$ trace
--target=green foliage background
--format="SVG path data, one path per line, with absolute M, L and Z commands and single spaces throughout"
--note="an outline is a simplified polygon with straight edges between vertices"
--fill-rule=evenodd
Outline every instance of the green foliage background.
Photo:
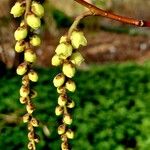
M 124 64 L 116 64 L 100 65 L 98 66 L 94 65 L 82 70 L 78 71 L 75 78 L 77 85 L 77 91 L 70 95 L 76 102 L 76 107 L 73 112 L 74 121 L 72 127 L 76 132 L 75 140 L 72 140 L 73 150 L 148 150 L 150 145 L 150 118 L 149 114 L 150 102 L 150 67 L 149 62 L 143 65 L 139 65 L 131 63 L 126 63 Z M 9 123 L 6 115 L 17 117 L 21 117 L 25 112 L 25 107 L 19 103 L 19 96 L 18 91 L 21 85 L 21 79 L 12 70 L 8 70 L 4 76 L 0 78 L 0 132 L 0 150 L 26 150 L 27 136 L 26 124 L 25 126 L 20 120 L 17 126 L 16 123 Z M 38 96 L 34 101 L 37 107 L 37 109 L 34 115 L 41 121 L 41 125 L 37 130 L 41 137 L 41 141 L 38 145 L 38 150 L 59 150 L 60 142 L 57 134 L 58 119 L 54 113 L 55 106 L 57 105 L 57 95 L 56 90 L 52 84 L 52 80 L 59 70 L 51 68 L 49 69 L 37 69 L 39 73 L 39 81 L 35 88 L 38 92 Z M 46 136 L 42 129 L 45 124 L 50 129 L 50 136 Z

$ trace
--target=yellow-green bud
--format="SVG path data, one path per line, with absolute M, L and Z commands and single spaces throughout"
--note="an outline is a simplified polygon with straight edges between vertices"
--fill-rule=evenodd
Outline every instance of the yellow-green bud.
M 70 125 L 72 124 L 72 119 L 70 115 L 69 114 L 65 114 L 63 120 L 64 123 Z
M 71 40 L 72 46 L 76 49 L 77 49 L 81 46 L 86 46 L 87 45 L 87 41 L 83 33 L 84 32 L 77 31 L 73 31 L 70 38 Z
M 63 59 L 65 59 L 70 56 L 71 56 L 73 50 L 72 46 L 68 43 L 60 43 L 57 47 L 55 51 L 58 56 Z
M 65 105 L 67 102 L 67 97 L 64 95 L 60 95 L 58 98 L 58 104 L 61 106 L 65 106 Z
M 74 81 L 70 80 L 68 80 L 65 85 L 66 89 L 70 91 L 70 92 L 74 92 L 76 89 L 76 85 Z
M 59 43 L 66 43 L 67 41 L 67 36 L 62 36 L 60 39 Z
M 20 97 L 20 99 L 19 99 L 21 104 L 25 104 L 29 101 L 29 97 L 28 96 L 26 97 Z
M 31 122 L 31 123 L 34 127 L 38 127 L 39 125 L 39 123 L 37 119 L 32 117 Z
M 30 113 L 29 115 L 28 113 L 24 115 L 23 118 L 23 122 L 25 123 L 29 122 L 30 118 Z
M 64 134 L 66 129 L 66 126 L 67 125 L 63 124 L 59 126 L 58 129 L 58 134 L 60 135 Z
M 22 16 L 25 10 L 25 6 L 20 3 L 21 2 L 16 2 L 14 6 L 12 7 L 10 12 L 15 18 L 18 17 Z
M 20 96 L 23 97 L 27 97 L 28 96 L 30 91 L 29 92 L 29 88 L 23 85 L 20 89 Z
M 27 71 L 27 64 L 25 63 L 21 63 L 17 68 L 16 73 L 19 75 L 24 75 Z
M 15 51 L 19 53 L 23 52 L 25 48 L 25 44 L 24 41 L 17 41 L 15 47 Z
M 75 106 L 75 102 L 73 100 L 69 100 L 67 103 L 67 107 L 70 108 L 74 108 Z
M 30 141 L 34 140 L 34 132 L 32 131 L 31 130 L 28 134 L 28 138 Z
M 64 63 L 63 66 L 62 70 L 65 75 L 70 78 L 72 78 L 75 74 L 75 69 L 73 65 L 69 63 Z
M 30 49 L 29 49 L 25 51 L 24 56 L 25 61 L 32 63 L 35 62 L 37 57 L 36 56 L 35 52 L 34 52 Z
M 18 41 L 22 40 L 26 38 L 28 33 L 27 30 L 27 28 L 23 26 L 24 27 L 20 27 L 15 31 L 14 36 L 16 41 Z
M 20 27 L 25 26 L 25 21 L 23 19 L 20 23 Z
M 37 82 L 38 80 L 38 75 L 35 71 L 31 70 L 30 71 L 28 74 L 29 79 L 33 82 Z
M 35 35 L 33 35 L 30 39 L 30 44 L 33 46 L 40 46 L 41 42 L 41 40 L 39 36 Z
M 72 54 L 70 60 L 72 63 L 78 66 L 80 66 L 80 65 L 84 60 L 83 56 L 78 52 L 76 52 Z
M 27 15 L 27 19 L 26 17 L 27 23 L 28 25 L 35 30 L 36 30 L 41 26 L 41 22 L 40 18 L 34 15 L 34 14 L 31 14 Z
M 65 81 L 65 76 L 61 73 L 58 74 L 58 76 L 57 74 L 53 80 L 53 83 L 55 87 L 59 87 L 63 85 Z
M 44 16 L 44 7 L 40 4 L 37 2 L 33 1 L 31 7 L 31 11 L 36 15 L 41 18 L 42 17 Z
M 69 139 L 73 139 L 74 137 L 74 132 L 70 129 L 69 128 L 66 132 L 66 134 Z
M 51 62 L 53 66 L 58 66 L 62 64 L 62 60 L 60 59 L 58 55 L 55 54 L 52 58 Z
M 58 116 L 62 115 L 64 110 L 63 107 L 59 106 L 58 105 L 55 109 L 55 113 L 57 117 Z

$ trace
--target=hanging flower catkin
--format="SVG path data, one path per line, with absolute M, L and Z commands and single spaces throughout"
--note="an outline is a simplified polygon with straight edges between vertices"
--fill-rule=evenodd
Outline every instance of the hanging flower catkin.
M 69 147 L 68 139 L 73 139 L 74 137 L 74 131 L 73 131 L 68 127 L 72 124 L 73 120 L 70 113 L 69 114 L 69 109 L 70 109 L 74 108 L 75 104 L 75 102 L 68 97 L 67 92 L 75 92 L 76 88 L 76 84 L 75 83 L 72 79 L 74 76 L 76 71 L 76 67 L 81 65 L 80 64 L 84 61 L 84 59 L 78 50 L 81 46 L 85 46 L 87 45 L 87 41 L 85 37 L 84 36 L 83 32 L 77 30 L 73 30 L 70 37 L 69 38 L 66 36 L 62 36 L 60 40 L 59 45 L 56 47 L 55 54 L 52 58 L 51 62 L 53 66 L 62 66 L 62 72 L 55 76 L 53 80 L 53 83 L 56 88 L 59 95 L 58 100 L 58 105 L 55 110 L 55 114 L 58 116 L 62 115 L 62 121 L 59 127 L 58 128 L 58 133 L 61 137 L 62 142 L 61 147 L 62 150 L 70 150 L 70 145 Z
M 21 104 L 25 104 L 26 106 L 27 113 L 23 116 L 23 121 L 24 123 L 28 123 L 28 137 L 29 141 L 28 145 L 28 149 L 32 150 L 36 150 L 36 145 L 39 141 L 39 137 L 38 136 L 35 132 L 35 127 L 39 127 L 39 123 L 36 118 L 33 117 L 33 113 L 35 109 L 35 108 L 32 102 L 32 98 L 36 97 L 37 93 L 31 87 L 31 82 L 37 82 L 38 80 L 38 75 L 32 68 L 32 64 L 36 61 L 37 57 L 35 52 L 34 50 L 34 46 L 39 46 L 41 43 L 40 37 L 35 33 L 35 30 L 39 29 L 41 25 L 41 17 L 43 17 L 44 13 L 44 9 L 42 5 L 40 3 L 33 0 L 24 0 L 21 2 L 16 2 L 13 7 L 12 7 L 10 12 L 15 18 L 18 17 L 23 17 L 22 21 L 17 29 L 14 34 L 15 40 L 17 41 L 15 47 L 15 51 L 18 53 L 24 53 L 24 61 L 18 66 L 16 71 L 18 75 L 23 76 L 22 79 L 22 85 L 20 89 L 20 102 Z

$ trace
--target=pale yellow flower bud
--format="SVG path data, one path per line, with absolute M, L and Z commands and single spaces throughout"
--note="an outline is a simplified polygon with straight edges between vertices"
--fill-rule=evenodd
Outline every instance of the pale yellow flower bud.
M 58 116 L 62 115 L 64 110 L 63 107 L 59 106 L 58 105 L 55 109 L 55 113 L 57 117 Z
M 65 85 L 66 89 L 70 91 L 70 92 L 74 92 L 76 89 L 76 85 L 74 81 L 70 80 L 68 80 Z
M 38 127 L 39 125 L 39 123 L 37 119 L 32 117 L 31 122 L 30 120 L 31 124 L 35 127 Z
M 65 81 L 65 76 L 61 73 L 58 74 L 58 76 L 57 74 L 53 80 L 53 83 L 55 87 L 59 87 L 63 85 Z
M 57 93 L 61 94 L 64 93 L 65 93 L 66 89 L 65 91 L 65 87 L 58 87 L 57 89 Z
M 25 61 L 32 63 L 35 62 L 37 57 L 36 56 L 35 52 L 34 52 L 30 49 L 29 49 L 25 51 L 24 56 Z
M 35 108 L 34 107 L 32 103 L 28 103 L 30 104 L 26 105 L 26 109 L 29 114 L 32 114 Z
M 19 53 L 23 52 L 25 48 L 25 42 L 23 41 L 17 41 L 15 47 L 15 51 Z
M 87 45 L 87 41 L 83 33 L 84 32 L 77 31 L 73 31 L 70 38 L 71 40 L 72 46 L 76 49 L 77 49 L 81 46 L 86 46 Z
M 30 71 L 28 74 L 29 79 L 33 82 L 37 82 L 38 80 L 38 75 L 35 71 L 31 70 Z
M 20 97 L 20 99 L 19 99 L 21 104 L 25 104 L 29 101 L 29 97 L 28 96 L 26 97 Z
M 33 150 L 34 146 L 33 146 L 32 142 L 29 142 L 28 144 L 28 148 L 29 150 Z
M 29 88 L 23 85 L 22 87 L 21 85 L 20 92 L 20 96 L 23 97 L 27 97 L 28 96 L 30 91 L 29 92 Z
M 30 39 L 30 44 L 33 46 L 40 46 L 41 42 L 41 40 L 39 36 L 35 35 L 33 35 Z
M 58 134 L 60 135 L 64 134 L 66 129 L 66 126 L 67 125 L 63 124 L 59 126 L 58 129 Z
M 19 75 L 24 75 L 27 71 L 27 64 L 25 63 L 21 63 L 17 68 L 16 73 Z
M 16 2 L 14 6 L 12 7 L 10 12 L 15 18 L 18 17 L 22 16 L 25 10 L 25 6 L 20 3 L 21 2 Z
M 74 132 L 70 129 L 69 128 L 66 132 L 66 134 L 69 139 L 73 139 L 74 137 Z
M 44 16 L 44 7 L 42 5 L 35 1 L 33 1 L 31 7 L 31 11 L 36 15 L 41 18 L 42 17 Z
M 66 43 L 67 41 L 67 36 L 62 36 L 60 39 L 59 43 Z
M 83 56 L 78 52 L 76 52 L 72 54 L 70 60 L 72 63 L 78 66 L 82 65 L 81 64 L 84 60 Z
M 23 118 L 23 122 L 25 123 L 29 122 L 30 118 L 30 113 L 29 115 L 28 113 L 24 115 Z
M 67 107 L 70 108 L 74 108 L 75 106 L 75 102 L 73 100 L 69 100 L 67 103 Z
M 19 27 L 15 32 L 14 34 L 15 40 L 19 41 L 25 39 L 26 38 L 28 33 L 27 28 L 23 26 L 24 27 Z
M 68 43 L 60 43 L 57 47 L 55 51 L 58 56 L 63 59 L 65 59 L 70 56 L 71 56 L 73 50 L 72 46 Z
M 61 106 L 65 106 L 65 105 L 67 102 L 67 97 L 64 95 L 60 95 L 58 98 L 58 104 Z
M 62 60 L 60 59 L 58 55 L 55 54 L 52 58 L 51 62 L 53 66 L 58 66 L 62 64 Z
M 36 30 L 41 26 L 41 22 L 40 18 L 34 15 L 34 14 L 31 14 L 27 15 L 27 19 L 26 17 L 27 23 L 28 25 L 35 30 Z
M 72 78 L 75 74 L 75 69 L 73 65 L 69 63 L 64 63 L 63 66 L 62 70 L 65 75 L 70 78 Z
M 67 115 L 64 115 L 63 122 L 66 124 L 71 125 L 72 123 L 72 119 L 70 115 L 69 114 L 65 114 Z
M 61 149 L 64 150 L 69 150 L 69 146 L 67 142 L 63 142 L 61 145 Z

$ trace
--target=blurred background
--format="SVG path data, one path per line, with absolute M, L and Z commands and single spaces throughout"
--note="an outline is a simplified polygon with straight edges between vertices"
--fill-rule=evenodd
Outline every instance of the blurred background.
M 101 17 L 91 17 L 83 19 L 78 28 L 84 31 L 88 41 L 88 46 L 79 50 L 86 60 L 78 70 L 74 79 L 77 85 L 77 91 L 69 96 L 76 102 L 76 106 L 73 112 L 74 121 L 72 127 L 76 131 L 75 139 L 71 141 L 74 150 L 149 150 L 150 144 L 150 63 L 150 30 L 147 28 L 140 28 L 127 25 Z M 41 137 L 41 141 L 38 145 L 38 150 L 59 150 L 60 141 L 57 132 L 58 120 L 54 113 L 58 95 L 52 83 L 53 77 L 61 70 L 51 66 L 51 58 L 58 43 L 60 37 L 65 34 L 71 25 L 75 17 L 87 9 L 72 0 L 47 0 L 43 1 L 45 9 L 45 15 L 42 21 L 42 28 L 39 32 L 43 41 L 41 47 L 37 48 L 38 60 L 35 67 L 39 74 L 39 82 L 33 87 L 38 91 L 38 96 L 34 101 L 37 109 L 34 115 L 39 119 L 41 123 L 37 131 Z M 19 55 L 15 53 L 14 48 L 15 43 L 13 33 L 20 22 L 19 18 L 15 20 L 9 13 L 11 7 L 16 0 L 1 0 L 0 5 L 0 93 L 0 150 L 26 150 L 27 140 L 28 142 L 26 124 L 23 124 L 21 118 L 26 111 L 24 106 L 19 103 L 19 89 L 21 85 L 21 78 L 16 75 L 15 71 L 20 59 Z M 150 15 L 149 11 L 150 5 L 150 1 L 132 0 L 91 0 L 92 3 L 103 9 L 123 15 L 140 19 L 150 20 Z

